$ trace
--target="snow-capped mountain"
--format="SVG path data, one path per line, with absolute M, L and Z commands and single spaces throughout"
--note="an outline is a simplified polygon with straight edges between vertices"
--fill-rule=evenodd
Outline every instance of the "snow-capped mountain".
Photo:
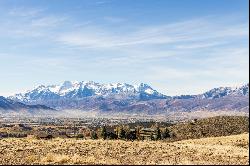
M 212 99 L 219 98 L 227 96 L 245 96 L 249 95 L 249 84 L 244 85 L 239 87 L 234 88 L 230 87 L 223 87 L 215 88 L 206 92 L 201 95 L 198 96 L 200 96 L 204 99 Z
M 249 96 L 249 83 L 240 87 L 237 87 L 233 93 L 232 94 L 236 95 L 240 95 Z
M 156 99 L 163 99 L 168 97 L 164 95 L 151 88 L 149 85 L 143 83 L 136 85 L 132 85 L 124 83 L 118 83 L 102 84 L 91 81 L 85 81 L 79 82 L 75 81 L 73 82 L 69 81 L 65 81 L 65 82 L 59 85 L 51 85 L 47 86 L 43 85 L 36 87 L 32 90 L 22 93 L 17 94 L 9 98 L 11 99 L 24 102 L 28 102 L 44 100 L 67 99 L 81 99 L 87 97 L 94 96 L 98 96 L 107 97 L 111 95 L 125 95 L 133 98 L 137 98 L 141 100 Z
M 46 86 L 42 85 L 36 87 L 32 90 L 9 97 L 9 99 L 27 104 L 40 104 L 58 110 L 79 110 L 88 111 L 113 112 L 117 113 L 121 112 L 136 113 L 146 113 L 151 114 L 182 111 L 183 112 L 187 112 L 201 110 L 210 110 L 208 111 L 224 110 L 243 111 L 248 112 L 249 108 L 249 84 L 237 88 L 225 87 L 215 88 L 204 93 L 196 95 L 166 96 L 158 92 L 146 84 L 131 85 L 124 83 L 118 83 L 102 84 L 91 81 L 74 82 L 66 81 L 59 85 L 52 85 Z
M 176 99 L 215 99 L 224 97 L 229 96 L 249 96 L 249 84 L 245 84 L 245 85 L 237 87 L 224 87 L 214 88 L 208 91 L 201 94 L 195 95 L 186 95 L 174 96 L 171 98 Z

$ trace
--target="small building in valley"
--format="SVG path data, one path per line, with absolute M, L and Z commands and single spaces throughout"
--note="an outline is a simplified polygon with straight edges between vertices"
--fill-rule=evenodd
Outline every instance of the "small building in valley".
M 149 128 L 142 128 L 139 132 L 139 138 L 142 140 L 150 140 L 158 138 L 157 137 L 157 133 L 155 129 Z

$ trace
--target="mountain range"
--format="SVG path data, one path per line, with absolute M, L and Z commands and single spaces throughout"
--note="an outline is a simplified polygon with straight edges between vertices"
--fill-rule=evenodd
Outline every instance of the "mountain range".
M 160 114 L 167 114 L 171 112 L 190 112 L 203 110 L 212 111 L 224 110 L 229 111 L 249 112 L 249 84 L 244 85 L 236 88 L 228 87 L 221 87 L 212 89 L 204 93 L 195 95 L 167 96 L 157 91 L 148 85 L 143 83 L 132 85 L 124 83 L 102 84 L 91 81 L 74 82 L 66 81 L 59 85 L 40 85 L 31 90 L 8 97 L 7 101 L 14 103 L 13 107 L 7 107 L 16 110 L 20 108 L 19 104 L 30 107 L 30 105 L 37 105 L 41 106 L 44 105 L 47 109 L 58 110 L 77 110 L 104 113 L 112 114 L 113 113 L 141 113 L 149 115 Z M 0 109 L 6 108 L 0 102 Z
M 20 93 L 8 98 L 15 100 L 28 103 L 32 102 L 52 100 L 65 99 L 84 99 L 88 97 L 96 96 L 100 96 L 107 97 L 117 95 L 129 98 L 137 99 L 141 100 L 160 99 L 169 98 L 153 89 L 148 85 L 143 83 L 136 85 L 130 85 L 125 83 L 103 84 L 98 83 L 91 81 L 85 81 L 81 82 L 73 81 L 75 82 L 66 81 L 60 85 L 52 85 L 46 86 L 42 85 L 37 87 L 32 90 L 25 93 Z
M 40 104 L 34 105 L 27 105 L 23 103 L 19 102 L 9 99 L 5 98 L 2 96 L 0 96 L 0 112 L 9 111 L 22 112 L 35 113 L 39 111 L 44 111 L 44 110 L 49 111 L 53 111 L 55 110 L 44 105 L 38 105 Z

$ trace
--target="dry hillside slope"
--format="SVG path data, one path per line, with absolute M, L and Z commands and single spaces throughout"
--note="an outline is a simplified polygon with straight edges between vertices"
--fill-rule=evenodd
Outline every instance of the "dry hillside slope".
M 216 117 L 212 117 L 208 118 L 200 119 L 195 122 L 190 122 L 192 121 L 182 123 L 178 123 L 170 127 L 169 126 L 169 130 L 175 134 L 177 140 L 190 139 L 194 139 L 208 137 L 216 137 L 234 135 L 241 134 L 249 131 L 249 117 L 245 116 L 218 116 Z
M 241 135 L 236 135 L 220 137 L 215 137 L 180 141 L 176 142 L 152 141 L 136 141 L 132 142 L 117 140 L 87 140 L 65 139 L 39 140 L 31 138 L 13 139 L 12 138 L 0 140 L 0 164 L 249 164 L 249 134 L 239 134 Z

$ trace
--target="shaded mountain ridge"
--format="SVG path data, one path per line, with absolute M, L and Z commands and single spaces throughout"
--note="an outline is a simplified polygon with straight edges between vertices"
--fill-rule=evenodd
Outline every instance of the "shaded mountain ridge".
M 9 99 L 6 98 L 2 96 L 0 96 L 0 111 L 6 111 L 4 112 L 11 111 L 15 111 L 17 112 L 22 111 L 31 112 L 35 111 L 46 110 L 50 111 L 55 110 L 44 105 L 36 104 L 38 105 L 29 105 L 19 102 Z

